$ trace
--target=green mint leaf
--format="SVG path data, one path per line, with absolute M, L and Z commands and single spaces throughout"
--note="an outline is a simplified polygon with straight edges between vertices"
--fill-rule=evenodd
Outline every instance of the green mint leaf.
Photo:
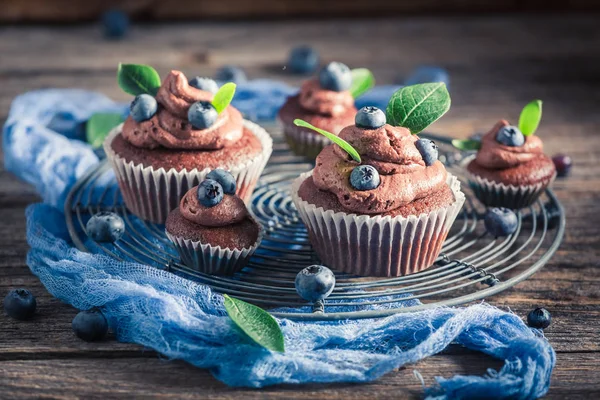
M 393 94 L 388 104 L 386 112 L 387 116 L 387 122 L 392 125 L 404 127 L 410 130 L 411 134 L 416 134 L 422 131 L 428 126 L 437 120 L 449 110 L 451 102 L 450 97 L 445 84 L 441 82 L 435 83 L 426 83 L 403 87 Z
M 117 81 L 122 90 L 129 94 L 136 96 L 142 94 L 147 94 L 155 96 L 161 84 L 160 77 L 155 69 L 148 65 L 128 64 L 119 63 L 117 74 Z
M 214 95 L 213 99 L 212 104 L 216 110 L 219 114 L 228 107 L 232 100 L 235 94 L 236 88 L 236 83 L 229 82 L 220 87 L 216 94 Z
M 362 162 L 359 153 L 347 142 L 341 138 L 331 133 L 324 130 L 318 128 L 312 125 L 307 122 L 300 119 L 296 119 L 293 121 L 296 126 L 303 127 L 313 130 L 321 134 L 336 144 L 349 154 L 353 159 L 359 163 Z
M 278 352 L 285 352 L 283 334 L 277 322 L 269 313 L 258 307 L 234 298 L 230 297 L 224 293 L 224 305 L 228 315 L 237 326 L 255 342 L 261 346 L 270 350 Z
M 352 84 L 350 88 L 350 92 L 353 98 L 357 98 L 375 86 L 375 79 L 372 73 L 368 69 L 364 68 L 351 69 L 352 79 Z
M 86 125 L 86 140 L 92 147 L 97 148 L 101 146 L 105 138 L 112 129 L 124 121 L 121 113 L 98 113 L 91 116 Z
M 534 134 L 538 127 L 542 116 L 542 100 L 533 100 L 524 107 L 520 115 L 519 122 L 519 129 L 525 136 L 529 136 Z
M 452 145 L 456 148 L 461 150 L 466 151 L 478 150 L 481 146 L 481 142 L 477 140 L 472 140 L 468 139 L 462 140 L 458 139 L 454 139 L 453 141 L 452 139 Z

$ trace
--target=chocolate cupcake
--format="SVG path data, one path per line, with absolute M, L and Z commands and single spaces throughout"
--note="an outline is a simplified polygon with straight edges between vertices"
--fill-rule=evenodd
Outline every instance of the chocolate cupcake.
M 237 194 L 247 203 L 272 151 L 272 140 L 266 131 L 257 125 L 243 119 L 239 111 L 227 103 L 222 110 L 217 111 L 211 103 L 216 96 L 211 92 L 190 86 L 185 76 L 180 71 L 171 71 L 157 91 L 153 105 L 151 95 L 145 94 L 136 97 L 131 109 L 131 114 L 123 124 L 111 132 L 104 143 L 105 152 L 112 165 L 127 208 L 138 217 L 157 223 L 164 223 L 169 212 L 178 206 L 180 200 L 190 188 L 199 184 L 210 170 L 220 168 L 230 171 L 237 181 Z
M 358 112 L 355 125 L 346 127 L 339 134 L 340 144 L 326 146 L 317 157 L 315 169 L 300 176 L 293 184 L 292 197 L 302 219 L 307 226 L 311 243 L 324 264 L 339 271 L 365 276 L 399 276 L 417 272 L 431 266 L 439 254 L 443 243 L 465 199 L 457 178 L 447 173 L 443 164 L 437 160 L 437 148 L 433 142 L 411 134 L 409 129 L 386 124 L 385 115 L 377 108 L 369 107 Z M 360 155 L 349 157 L 346 144 Z
M 250 215 L 242 199 L 235 194 L 235 190 L 228 190 L 221 184 L 222 180 L 217 177 L 215 179 L 207 179 L 188 191 L 182 199 L 179 207 L 172 211 L 166 221 L 166 234 L 175 246 L 184 264 L 201 272 L 216 275 L 231 275 L 243 268 L 258 246 L 262 237 L 262 228 Z M 224 176 L 226 171 L 220 170 L 220 176 Z M 230 181 L 236 183 L 231 176 Z
M 543 153 L 543 145 L 541 139 L 533 134 L 533 130 L 521 121 L 520 126 L 527 131 L 527 136 L 518 127 L 512 126 L 505 120 L 500 120 L 488 133 L 483 136 L 476 155 L 466 166 L 469 173 L 469 183 L 478 199 L 487 206 L 518 209 L 532 205 L 556 177 L 555 167 L 552 159 Z
M 330 140 L 309 129 L 298 127 L 293 124 L 294 119 L 302 119 L 315 126 L 337 135 L 345 127 L 352 124 L 357 110 L 354 105 L 354 98 L 349 89 L 352 83 L 352 74 L 346 65 L 339 63 L 331 63 L 320 71 L 319 78 L 310 79 L 302 84 L 299 94 L 290 97 L 279 111 L 278 117 L 283 126 L 284 134 L 289 147 L 294 153 L 314 159 L 325 146 L 331 143 Z

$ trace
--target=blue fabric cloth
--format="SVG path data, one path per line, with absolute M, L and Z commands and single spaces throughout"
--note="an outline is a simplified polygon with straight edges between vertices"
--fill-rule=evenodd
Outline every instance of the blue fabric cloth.
M 76 90 L 43 90 L 22 95 L 15 99 L 3 132 L 3 138 L 6 168 L 35 186 L 45 201 L 27 208 L 27 237 L 31 248 L 26 262 L 52 295 L 80 309 L 100 307 L 119 341 L 137 343 L 155 350 L 171 359 L 182 359 L 196 366 L 210 369 L 216 378 L 232 386 L 262 387 L 280 383 L 341 382 L 365 382 L 373 380 L 396 368 L 410 364 L 441 351 L 452 342 L 506 361 L 501 371 L 490 371 L 483 377 L 458 375 L 448 379 L 437 377 L 437 385 L 425 391 L 430 398 L 491 398 L 534 399 L 546 393 L 555 361 L 555 353 L 540 331 L 529 329 L 517 315 L 483 304 L 462 308 L 442 308 L 379 319 L 331 322 L 298 322 L 282 319 L 278 321 L 284 333 L 286 346 L 285 354 L 273 353 L 253 344 L 236 328 L 225 314 L 222 297 L 208 287 L 152 267 L 132 262 L 120 262 L 101 254 L 79 252 L 72 245 L 61 209 L 67 191 L 82 174 L 99 160 L 91 148 L 80 140 L 82 123 L 94 112 L 124 110 L 124 105 L 114 103 L 100 94 Z M 239 91 L 244 94 L 236 103 L 246 114 L 261 118 L 272 116 L 282 101 L 293 89 L 276 82 L 263 81 L 259 84 L 253 82 Z M 416 302 L 399 300 L 388 306 L 405 307 Z M 266 111 L 264 99 L 272 87 L 274 93 Z M 391 88 L 377 88 L 373 93 L 387 93 Z

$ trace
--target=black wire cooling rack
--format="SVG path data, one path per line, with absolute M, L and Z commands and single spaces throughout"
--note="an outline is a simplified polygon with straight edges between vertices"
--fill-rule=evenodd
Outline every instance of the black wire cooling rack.
M 83 251 L 101 252 L 120 260 L 128 260 L 150 265 L 208 285 L 216 292 L 228 294 L 271 310 L 273 316 L 307 320 L 322 320 L 372 318 L 442 306 L 459 305 L 488 297 L 511 287 L 531 276 L 550 259 L 561 243 L 565 225 L 564 211 L 552 191 L 548 189 L 534 205 L 518 213 L 519 224 L 516 232 L 507 238 L 495 239 L 484 230 L 482 218 L 484 210 L 468 187 L 461 164 L 469 154 L 456 151 L 445 137 L 427 134 L 421 135 L 435 140 L 440 149 L 440 160 L 461 180 L 466 202 L 443 246 L 442 252 L 432 267 L 416 274 L 394 278 L 365 278 L 336 273 L 336 287 L 326 302 L 324 312 L 312 312 L 312 308 L 295 293 L 294 282 L 296 274 L 305 267 L 319 262 L 308 240 L 308 236 L 289 195 L 290 184 L 299 174 L 313 168 L 311 164 L 289 152 L 278 128 L 267 127 L 274 139 L 274 152 L 255 190 L 250 210 L 266 231 L 263 241 L 247 267 L 231 277 L 213 276 L 196 271 L 184 265 L 165 235 L 163 226 L 145 222 L 133 217 L 122 204 L 121 196 L 108 163 L 104 161 L 78 181 L 68 195 L 65 205 L 65 214 L 69 232 L 76 247 Z M 126 223 L 126 233 L 114 244 L 93 243 L 85 234 L 85 223 L 95 213 L 109 210 L 120 214 Z

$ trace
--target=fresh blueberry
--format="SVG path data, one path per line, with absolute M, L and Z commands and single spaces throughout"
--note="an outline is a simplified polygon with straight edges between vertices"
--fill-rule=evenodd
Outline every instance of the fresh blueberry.
M 314 49 L 308 46 L 300 46 L 295 48 L 290 52 L 289 59 L 288 63 L 292 72 L 299 74 L 309 74 L 314 72 L 317 68 L 319 64 L 319 56 L 318 52 Z
M 426 165 L 426 166 L 430 166 L 438 160 L 438 148 L 434 141 L 427 139 L 421 138 L 414 143 L 416 147 L 420 153 Z
M 245 73 L 240 67 L 228 65 L 219 69 L 216 73 L 216 79 L 220 81 L 232 82 L 237 84 L 246 82 L 247 78 Z
M 113 212 L 103 211 L 92 216 L 86 225 L 86 233 L 91 239 L 97 242 L 115 242 L 121 238 L 125 231 L 125 225 L 123 220 L 120 216 Z
M 21 288 L 11 290 L 4 299 L 4 309 L 7 315 L 15 319 L 22 320 L 26 320 L 32 317 L 36 310 L 36 299 L 29 290 Z
M 206 91 L 213 93 L 213 94 L 217 92 L 219 88 L 217 83 L 213 79 L 204 77 L 199 77 L 197 76 L 190 80 L 189 81 L 189 85 L 196 88 L 201 90 Z
M 501 128 L 496 135 L 496 139 L 498 142 L 507 146 L 517 147 L 523 145 L 525 141 L 525 137 L 517 127 L 508 125 Z
M 568 176 L 570 172 L 572 165 L 572 159 L 568 155 L 562 154 L 558 154 L 553 156 L 552 160 L 554 163 L 557 172 L 557 176 L 562 177 Z
M 233 195 L 236 191 L 236 181 L 231 173 L 222 169 L 215 169 L 210 172 L 206 177 L 208 179 L 212 179 L 220 184 L 225 194 Z
M 319 265 L 313 265 L 303 269 L 297 275 L 295 281 L 295 287 L 299 296 L 310 302 L 314 302 L 325 299 L 332 293 L 335 285 L 335 277 L 332 271 L 327 267 Z
M 99 310 L 93 309 L 92 310 L 82 311 L 76 315 L 72 322 L 72 328 L 77 337 L 87 342 L 97 341 L 103 339 L 108 330 L 108 324 L 104 315 Z
M 104 31 L 104 35 L 109 38 L 118 39 L 123 37 L 127 32 L 130 23 L 128 15 L 121 11 L 113 9 L 105 12 L 102 16 L 102 23 Z
M 529 313 L 527 317 L 527 323 L 530 327 L 534 328 L 543 329 L 547 328 L 551 323 L 551 314 L 546 309 L 542 308 L 536 308 Z
M 355 117 L 355 126 L 368 129 L 376 129 L 386 124 L 386 116 L 384 112 L 377 107 L 369 106 L 365 106 L 360 109 L 357 113 Z
M 361 165 L 354 168 L 351 173 L 350 178 L 350 182 L 351 186 L 357 190 L 363 191 L 370 190 L 374 189 L 378 187 L 380 183 L 380 177 L 378 172 L 373 166 L 369 165 Z
M 352 77 L 350 69 L 345 64 L 338 62 L 331 62 L 319 71 L 319 82 L 321 87 L 325 89 L 339 92 L 342 91 L 347 90 L 351 87 L 352 81 Z
M 140 122 L 147 120 L 151 118 L 156 114 L 158 105 L 156 100 L 153 96 L 146 94 L 142 94 L 135 97 L 130 106 L 130 114 L 135 121 Z
M 484 225 L 489 233 L 496 238 L 510 235 L 516 231 L 518 224 L 518 219 L 516 214 L 512 210 L 505 208 L 489 208 L 486 213 L 484 219 Z
M 221 202 L 223 198 L 223 188 L 220 183 L 215 180 L 211 179 L 206 179 L 198 185 L 197 194 L 198 201 L 205 207 L 211 207 L 215 206 Z
M 188 111 L 188 119 L 194 128 L 199 129 L 206 129 L 213 125 L 217 121 L 218 117 L 218 113 L 214 107 L 210 102 L 204 101 L 199 101 L 191 105 Z

